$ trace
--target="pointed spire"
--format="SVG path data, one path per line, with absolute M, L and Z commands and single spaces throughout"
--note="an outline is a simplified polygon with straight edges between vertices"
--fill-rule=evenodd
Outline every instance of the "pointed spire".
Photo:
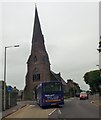
M 35 4 L 35 8 L 37 8 L 36 2 Z
M 32 42 L 35 41 L 39 40 L 37 39 L 40 38 L 42 37 L 42 33 L 39 19 L 38 14 L 36 3 L 35 4 L 35 12 L 34 25 L 33 34 L 32 38 Z

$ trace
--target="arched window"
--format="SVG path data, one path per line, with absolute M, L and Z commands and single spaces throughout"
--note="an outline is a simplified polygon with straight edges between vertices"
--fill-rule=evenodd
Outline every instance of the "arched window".
M 37 81 L 40 80 L 40 73 L 38 68 L 35 68 L 33 72 L 33 81 Z

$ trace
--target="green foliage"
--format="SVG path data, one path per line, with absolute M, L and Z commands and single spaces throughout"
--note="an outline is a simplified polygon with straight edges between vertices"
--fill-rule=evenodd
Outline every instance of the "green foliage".
M 91 90 L 94 92 L 99 92 L 99 84 L 101 84 L 101 82 L 100 78 L 101 80 L 100 75 L 100 71 L 99 70 L 95 70 L 93 71 L 92 71 L 85 73 L 84 77 L 84 81 L 87 82 L 85 83 L 89 85 Z

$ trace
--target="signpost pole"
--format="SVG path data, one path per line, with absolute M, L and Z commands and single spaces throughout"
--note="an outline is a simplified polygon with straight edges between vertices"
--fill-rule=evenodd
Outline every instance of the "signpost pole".
M 7 87 L 8 95 L 8 104 L 10 109 L 11 103 L 10 105 L 11 101 L 10 103 L 11 99 L 10 97 L 11 95 L 12 90 L 13 92 L 13 88 L 10 86 Z
M 10 91 L 9 93 L 9 109 L 10 107 Z

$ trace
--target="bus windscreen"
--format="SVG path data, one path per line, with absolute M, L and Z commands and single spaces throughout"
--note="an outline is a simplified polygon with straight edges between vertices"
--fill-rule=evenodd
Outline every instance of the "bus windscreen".
M 62 90 L 61 85 L 60 83 L 45 83 L 43 89 L 44 92 L 54 92 L 61 91 Z

